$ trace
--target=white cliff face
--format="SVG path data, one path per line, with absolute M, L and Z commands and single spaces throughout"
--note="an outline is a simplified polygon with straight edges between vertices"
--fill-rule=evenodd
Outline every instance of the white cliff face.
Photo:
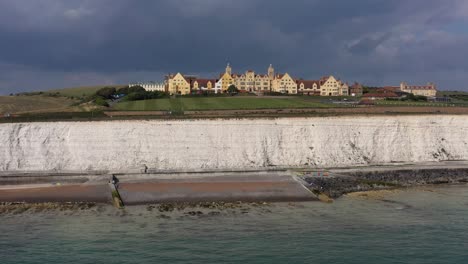
M 35 170 L 122 170 L 144 166 L 154 169 L 177 170 L 204 169 L 238 169 L 277 166 L 326 167 L 386 163 L 398 161 L 413 162 L 468 159 L 468 116 L 458 115 L 422 116 L 356 116 L 301 118 L 224 120 L 141 121 L 90 122 L 27 123 L 19 124 L 0 124 L 0 171 Z

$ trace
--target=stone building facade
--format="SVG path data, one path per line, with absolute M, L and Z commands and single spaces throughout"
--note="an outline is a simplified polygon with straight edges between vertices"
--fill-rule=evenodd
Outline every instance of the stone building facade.
M 130 87 L 140 86 L 146 90 L 147 91 L 156 91 L 165 92 L 166 88 L 166 83 L 164 82 L 144 82 L 140 83 L 130 83 L 129 86 Z
M 403 92 L 410 93 L 416 95 L 430 97 L 436 97 L 437 93 L 437 89 L 434 83 L 428 83 L 427 85 L 419 86 L 413 85 L 409 85 L 405 82 L 400 83 L 400 90 Z
M 349 87 L 349 95 L 352 96 L 356 96 L 358 97 L 363 95 L 363 86 L 360 84 L 356 82 L 354 84 Z
M 321 91 L 320 95 L 323 96 L 339 96 L 341 92 L 341 82 L 338 80 L 333 76 L 325 76 L 327 77 L 322 77 L 320 80 L 320 87 Z
M 167 87 L 167 92 L 172 95 L 178 94 L 183 95 L 190 94 L 191 90 L 191 86 L 190 81 L 185 78 L 181 73 L 178 73 L 174 75 L 169 75 L 166 77 Z
M 318 80 L 296 80 L 297 84 L 298 94 L 307 95 L 314 95 L 319 96 L 320 94 L 320 81 Z
M 298 86 L 295 80 L 287 73 L 283 74 L 276 74 L 274 79 L 272 82 L 272 88 L 271 90 L 275 92 L 293 94 L 297 94 L 297 88 Z

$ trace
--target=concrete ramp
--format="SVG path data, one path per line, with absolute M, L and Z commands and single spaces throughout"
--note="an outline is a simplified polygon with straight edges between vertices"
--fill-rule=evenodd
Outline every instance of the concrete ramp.
M 94 202 L 105 203 L 111 200 L 109 188 L 107 185 L 74 185 L 52 186 L 49 184 L 42 184 L 44 185 L 16 186 L 0 186 L 0 202 L 26 202 L 31 203 L 54 202 Z
M 306 201 L 317 200 L 316 196 L 292 176 L 285 172 L 283 174 L 275 173 L 264 173 L 260 174 L 250 173 L 240 173 L 223 176 L 193 175 L 185 175 L 185 177 L 175 176 L 171 177 L 146 179 L 142 180 L 122 180 L 118 185 L 118 190 L 125 205 L 154 203 L 175 202 L 195 202 L 226 201 Z
M 249 171 L 245 172 L 199 172 L 183 173 L 167 172 L 156 174 L 117 174 L 115 180 L 115 189 L 109 188 L 110 175 L 90 176 L 76 175 L 43 177 L 39 178 L 20 175 L 0 178 L 0 202 L 107 202 L 112 201 L 112 193 L 119 195 L 124 205 L 171 202 L 250 201 L 301 201 L 318 200 L 313 193 L 287 171 Z

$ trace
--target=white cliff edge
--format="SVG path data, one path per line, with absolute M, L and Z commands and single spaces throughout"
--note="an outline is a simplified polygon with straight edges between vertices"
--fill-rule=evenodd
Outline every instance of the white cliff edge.
M 412 115 L 410 116 L 355 116 L 299 118 L 220 120 L 142 121 L 29 123 L 9 124 L 0 124 L 0 171 L 99 170 L 122 170 L 144 166 L 151 168 L 165 170 L 240 169 L 274 167 L 320 167 L 351 166 L 367 164 L 379 164 L 395 162 L 425 162 L 447 160 L 468 160 L 468 115 Z

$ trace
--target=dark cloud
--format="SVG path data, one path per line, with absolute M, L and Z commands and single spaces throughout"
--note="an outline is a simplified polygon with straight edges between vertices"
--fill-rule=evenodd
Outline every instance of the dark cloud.
M 187 73 L 208 75 L 220 72 L 229 60 L 237 72 L 251 68 L 263 72 L 271 62 L 281 71 L 287 71 L 297 77 L 317 78 L 325 74 L 334 74 L 351 81 L 358 80 L 372 84 L 398 84 L 402 79 L 411 82 L 436 81 L 441 88 L 460 89 L 468 80 L 459 75 L 468 71 L 468 64 L 464 58 L 468 53 L 468 38 L 463 31 L 450 30 L 450 24 L 464 25 L 467 21 L 468 5 L 462 0 L 439 1 L 435 0 L 365 0 L 343 1 L 307 0 L 278 1 L 258 0 L 145 0 L 88 0 L 74 1 L 42 0 L 18 1 L 0 0 L 0 92 L 7 93 L 22 90 L 31 90 L 80 85 L 89 85 L 107 82 L 124 83 L 131 81 L 158 79 L 165 73 L 179 71 Z

